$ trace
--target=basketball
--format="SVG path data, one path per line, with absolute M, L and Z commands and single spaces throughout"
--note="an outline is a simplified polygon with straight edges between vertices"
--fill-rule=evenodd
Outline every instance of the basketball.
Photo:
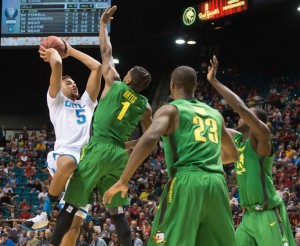
M 44 46 L 46 48 L 52 48 L 56 49 L 61 56 L 64 56 L 66 54 L 67 48 L 67 47 L 64 41 L 60 38 L 56 36 L 49 36 L 47 37 L 41 41 L 40 45 Z

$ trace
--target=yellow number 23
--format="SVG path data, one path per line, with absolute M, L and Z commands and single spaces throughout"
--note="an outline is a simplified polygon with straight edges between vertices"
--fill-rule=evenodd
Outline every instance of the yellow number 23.
M 207 142 L 207 137 L 208 137 L 209 140 L 215 143 L 218 143 L 218 137 L 217 124 L 215 120 L 211 118 L 204 119 L 198 116 L 194 116 L 193 119 L 193 124 L 199 125 L 198 126 L 194 132 L 195 139 L 196 141 Z M 207 136 L 206 136 L 204 136 L 205 132 L 205 127 L 209 127 Z

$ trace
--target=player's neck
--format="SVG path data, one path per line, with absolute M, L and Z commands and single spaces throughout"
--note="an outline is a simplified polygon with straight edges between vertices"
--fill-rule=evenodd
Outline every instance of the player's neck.
M 249 128 L 248 130 L 246 130 L 242 132 L 243 136 L 243 141 L 246 141 L 250 136 L 250 134 L 251 132 Z

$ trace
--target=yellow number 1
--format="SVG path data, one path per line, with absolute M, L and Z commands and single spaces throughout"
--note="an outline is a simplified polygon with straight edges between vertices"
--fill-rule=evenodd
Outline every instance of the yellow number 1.
M 121 105 L 122 103 L 123 107 L 118 116 L 117 119 L 121 121 L 123 118 L 130 105 L 130 102 L 122 102 Z

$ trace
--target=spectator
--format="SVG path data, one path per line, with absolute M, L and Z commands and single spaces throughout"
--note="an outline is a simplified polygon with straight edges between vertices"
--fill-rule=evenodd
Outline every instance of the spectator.
M 295 235 L 296 245 L 299 246 L 300 246 L 300 231 L 298 233 L 297 231 Z
M 42 184 L 39 178 L 37 178 L 36 177 L 35 182 L 31 187 L 33 191 L 38 192 L 42 192 Z
M 92 239 L 90 245 L 91 246 L 107 246 L 106 242 L 101 238 L 97 236 L 99 235 L 98 234 L 95 230 L 92 235 Z
M 50 244 L 51 235 L 51 231 L 48 229 L 44 230 L 46 231 L 40 231 L 40 240 L 37 245 L 38 246 L 49 246 Z
M 108 227 L 111 232 L 116 230 L 115 226 L 112 222 L 111 218 L 107 218 L 106 221 L 106 222 L 108 225 Z
M 297 156 L 297 151 L 291 148 L 293 147 L 290 145 L 287 146 L 286 154 L 287 158 L 289 158 L 291 161 L 296 154 Z
M 143 246 L 147 246 L 149 238 L 149 232 L 148 234 L 147 232 L 143 234 L 144 242 L 143 241 Z
M 130 226 L 132 232 L 132 230 L 139 233 L 143 233 L 142 232 L 141 228 L 138 226 L 138 224 L 136 220 L 132 220 Z
M 6 140 L 6 132 L 5 127 L 3 124 L 0 131 L 0 147 L 1 147 L 5 146 Z
M 145 188 L 142 192 L 139 197 L 142 202 L 147 202 L 148 200 L 148 196 L 153 193 L 152 189 L 148 183 L 146 183 L 145 186 Z
M 87 232 L 86 233 L 87 242 L 91 242 L 90 241 L 92 238 L 92 236 L 95 231 L 94 227 L 94 223 L 93 221 L 89 221 L 88 224 Z
M 285 188 L 284 184 L 282 184 L 280 185 L 278 190 L 276 190 L 277 194 L 282 198 L 283 198 L 283 194 L 285 193 Z
M 113 231 L 111 235 L 111 240 L 108 244 L 108 246 L 121 246 L 120 242 L 119 241 L 118 235 L 116 231 Z
M 28 210 L 30 210 L 30 205 L 25 198 L 21 201 L 23 202 L 20 202 L 19 207 L 19 208 L 17 209 L 22 210 L 25 208 Z
M 286 191 L 283 193 L 283 197 L 282 198 L 285 205 L 286 207 L 289 201 L 289 197 L 290 195 L 288 191 Z
M 106 240 L 110 238 L 111 238 L 111 231 L 109 229 L 109 225 L 107 223 L 103 223 L 103 229 L 100 233 L 100 237 Z
M 28 177 L 32 177 L 35 173 L 36 172 L 34 168 L 29 164 L 26 165 L 28 166 L 24 169 L 24 173 L 25 177 L 30 178 Z
M 48 193 L 46 188 L 44 186 L 42 189 L 42 192 L 39 193 L 38 196 L 39 201 L 42 201 L 42 199 L 45 199 Z
M 13 221 L 13 227 L 9 230 L 7 232 L 9 235 L 9 239 L 10 239 L 15 243 L 17 243 L 18 238 L 18 234 L 20 231 L 20 224 L 19 224 L 15 221 Z
M 146 219 L 142 221 L 142 226 L 141 230 L 142 228 L 142 233 L 146 233 L 146 232 L 150 234 L 151 232 L 151 226 L 150 222 Z
M 18 239 L 17 242 L 17 246 L 25 246 L 29 238 L 28 236 L 27 238 L 27 231 L 23 229 L 22 228 L 21 234 Z
M 11 177 L 9 177 L 8 182 L 12 188 L 16 188 L 18 186 L 19 182 L 18 177 L 17 179 L 15 172 L 14 174 L 13 172 Z
M 0 245 L 3 246 L 15 246 L 15 245 L 11 239 L 9 239 L 8 234 L 5 232 L 1 234 Z
M 29 134 L 27 130 L 27 128 L 28 127 L 24 126 L 21 132 L 20 137 L 23 141 L 27 141 L 29 138 Z
M 132 207 L 134 203 L 138 205 L 136 206 L 141 206 L 142 203 L 141 200 L 137 195 L 136 191 L 135 191 L 131 193 L 131 197 L 130 204 Z
M 143 244 L 142 240 L 136 237 L 136 232 L 132 230 L 131 233 L 132 245 L 135 246 L 143 246 Z
M 86 242 L 85 235 L 84 234 L 80 234 L 79 238 L 79 242 L 75 245 L 78 246 L 87 246 L 90 245 Z
M 110 213 L 102 212 L 100 215 L 100 220 L 99 224 L 101 228 L 102 231 L 104 227 L 104 225 L 103 227 L 104 223 L 106 223 L 106 220 L 109 214 Z
M 3 187 L 3 192 L 6 193 L 13 193 L 13 189 L 11 188 L 9 183 L 6 183 L 4 189 Z
M 11 205 L 11 201 L 12 203 L 11 198 L 11 197 L 10 193 L 4 193 L 4 196 L 2 197 L 0 203 L 1 201 L 1 206 L 4 206 Z
M 92 215 L 94 216 L 98 216 L 96 215 L 100 214 L 101 210 L 101 206 L 99 202 L 99 200 L 98 200 L 93 204 L 92 209 Z
M 20 215 L 20 219 L 22 220 L 26 220 L 30 218 L 31 218 L 31 213 L 30 213 L 28 208 L 26 207 L 24 207 L 21 211 Z
M 0 201 L 4 195 L 3 189 L 0 185 Z
M 39 242 L 38 238 L 35 236 L 35 232 L 33 231 L 29 231 L 29 238 L 28 238 L 26 246 L 37 246 Z

